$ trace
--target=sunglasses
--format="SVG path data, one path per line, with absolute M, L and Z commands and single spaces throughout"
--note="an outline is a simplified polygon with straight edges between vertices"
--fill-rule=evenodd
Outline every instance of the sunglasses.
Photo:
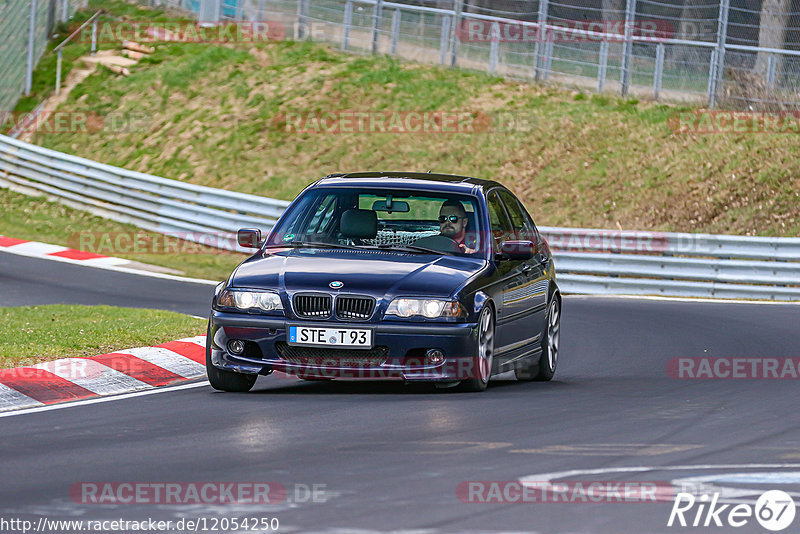
M 461 218 L 460 216 L 454 215 L 444 216 L 446 215 L 440 215 L 438 218 L 439 223 L 443 223 L 446 221 L 450 221 L 448 222 L 454 223 L 458 222 Z

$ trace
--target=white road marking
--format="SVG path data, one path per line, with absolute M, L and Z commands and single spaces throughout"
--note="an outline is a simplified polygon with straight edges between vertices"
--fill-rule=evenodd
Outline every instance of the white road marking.
M 27 255 L 45 255 L 68 250 L 68 247 L 61 246 L 38 242 L 32 241 L 10 246 L 4 249 L 10 252 L 23 254 Z
M 200 335 L 192 337 L 176 340 L 182 342 L 193 343 L 205 348 L 206 344 L 206 335 Z M 191 316 L 201 319 L 208 319 L 205 317 Z
M 194 378 L 206 375 L 206 371 L 205 365 L 199 364 L 193 360 L 168 349 L 155 347 L 142 347 L 117 351 L 120 354 L 129 354 L 137 357 L 185 378 Z
M 800 464 L 703 464 L 699 465 L 643 466 L 598 468 L 594 469 L 580 469 L 527 475 L 518 479 L 522 485 L 539 489 L 545 483 L 564 478 L 589 475 L 601 475 L 613 473 L 641 473 L 667 471 L 725 470 L 740 469 L 800 469 Z M 698 485 L 705 477 L 687 477 L 671 480 L 670 484 L 679 491 L 691 490 L 696 494 L 709 490 L 718 491 L 724 490 L 729 493 L 719 501 L 725 503 L 753 503 L 755 499 L 742 499 L 745 495 L 752 495 L 753 491 L 740 489 Z
M 221 281 L 185 277 L 135 269 L 114 265 L 107 265 L 99 263 L 92 263 L 86 260 L 76 260 L 55 256 L 43 255 L 28 253 L 23 250 L 14 250 L 22 245 L 14 245 L 10 247 L 0 247 L 0 252 L 4 252 L 52 261 L 58 261 L 87 267 L 138 275 L 142 276 L 206 285 L 212 285 L 216 286 Z
M 48 411 L 87 405 L 114 401 L 155 394 L 194 388 L 210 385 L 207 380 L 200 382 L 175 386 L 161 387 L 143 391 L 119 395 L 93 398 L 72 402 L 50 405 L 45 405 L 38 407 L 23 409 L 0 413 L 0 418 Z
M 758 472 L 756 473 L 726 473 L 706 476 L 678 478 L 671 481 L 672 486 L 684 489 L 691 489 L 694 494 L 704 494 L 719 493 L 721 502 L 750 502 L 741 498 L 752 497 L 756 499 L 764 492 L 764 488 L 752 487 L 756 485 L 795 484 L 800 482 L 799 472 L 774 472 L 770 473 Z M 746 484 L 751 487 L 739 488 L 715 484 L 718 482 Z M 787 487 L 784 491 L 794 498 L 800 498 L 800 493 L 791 491 Z
M 131 262 L 131 260 L 115 257 L 103 257 L 99 258 L 93 258 L 82 260 L 76 260 L 81 262 L 80 264 L 96 266 L 106 266 L 123 265 Z
M 800 464 L 703 464 L 699 465 L 648 466 L 615 467 L 590 469 L 579 469 L 528 475 L 524 476 L 519 479 L 522 484 L 528 484 L 533 485 L 536 483 L 548 482 L 557 479 L 576 476 L 628 472 L 672 471 L 683 470 L 735 469 L 795 469 L 800 468 Z
M 596 444 L 553 445 L 532 449 L 515 449 L 507 452 L 514 453 L 589 456 L 653 456 L 687 451 L 701 447 L 703 445 L 673 444 L 618 444 L 598 443 Z
M 3 384 L 0 384 L 0 409 L 19 408 L 27 408 L 37 406 L 44 406 L 44 404 Z
M 698 480 L 702 478 L 704 481 L 752 484 L 760 483 L 765 484 L 800 484 L 800 472 L 796 471 L 792 472 L 771 472 L 741 473 L 730 473 L 718 475 L 712 475 L 704 477 L 696 477 Z
M 64 358 L 38 364 L 33 367 L 45 370 L 99 395 L 110 395 L 139 390 L 151 387 L 150 385 L 100 363 L 96 361 L 84 358 Z

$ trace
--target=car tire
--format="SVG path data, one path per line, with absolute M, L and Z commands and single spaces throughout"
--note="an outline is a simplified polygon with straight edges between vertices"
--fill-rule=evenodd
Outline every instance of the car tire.
M 550 381 L 554 376 L 558 361 L 558 355 L 560 339 L 560 303 L 558 297 L 553 293 L 545 319 L 545 324 L 541 340 L 541 350 L 539 359 L 531 364 L 515 369 L 515 377 L 521 381 Z
M 207 376 L 210 384 L 215 390 L 230 392 L 247 392 L 252 388 L 256 381 L 258 375 L 254 374 L 246 374 L 223 370 L 214 366 L 211 360 L 211 345 L 210 328 L 207 332 L 206 351 L 206 358 Z
M 493 311 L 490 305 L 486 305 L 481 312 L 478 321 L 478 343 L 477 352 L 470 367 L 470 374 L 475 375 L 468 379 L 462 380 L 458 387 L 459 391 L 476 392 L 484 391 L 487 387 L 491 375 L 494 352 L 495 321 Z

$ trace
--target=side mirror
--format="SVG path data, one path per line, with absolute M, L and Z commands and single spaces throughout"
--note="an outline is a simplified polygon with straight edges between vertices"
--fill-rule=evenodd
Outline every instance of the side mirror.
M 239 229 L 237 233 L 237 241 L 239 246 L 246 248 L 259 248 L 261 240 L 261 233 L 260 229 L 245 228 L 243 229 Z
M 536 247 L 533 242 L 524 240 L 510 240 L 501 242 L 501 252 L 504 259 L 521 260 L 528 260 L 532 258 L 535 252 Z

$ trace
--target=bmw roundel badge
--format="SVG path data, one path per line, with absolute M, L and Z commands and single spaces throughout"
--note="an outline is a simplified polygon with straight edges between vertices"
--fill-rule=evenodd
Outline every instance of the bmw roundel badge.
M 342 288 L 344 284 L 340 281 L 333 281 L 329 283 L 329 287 L 333 289 L 338 289 Z

